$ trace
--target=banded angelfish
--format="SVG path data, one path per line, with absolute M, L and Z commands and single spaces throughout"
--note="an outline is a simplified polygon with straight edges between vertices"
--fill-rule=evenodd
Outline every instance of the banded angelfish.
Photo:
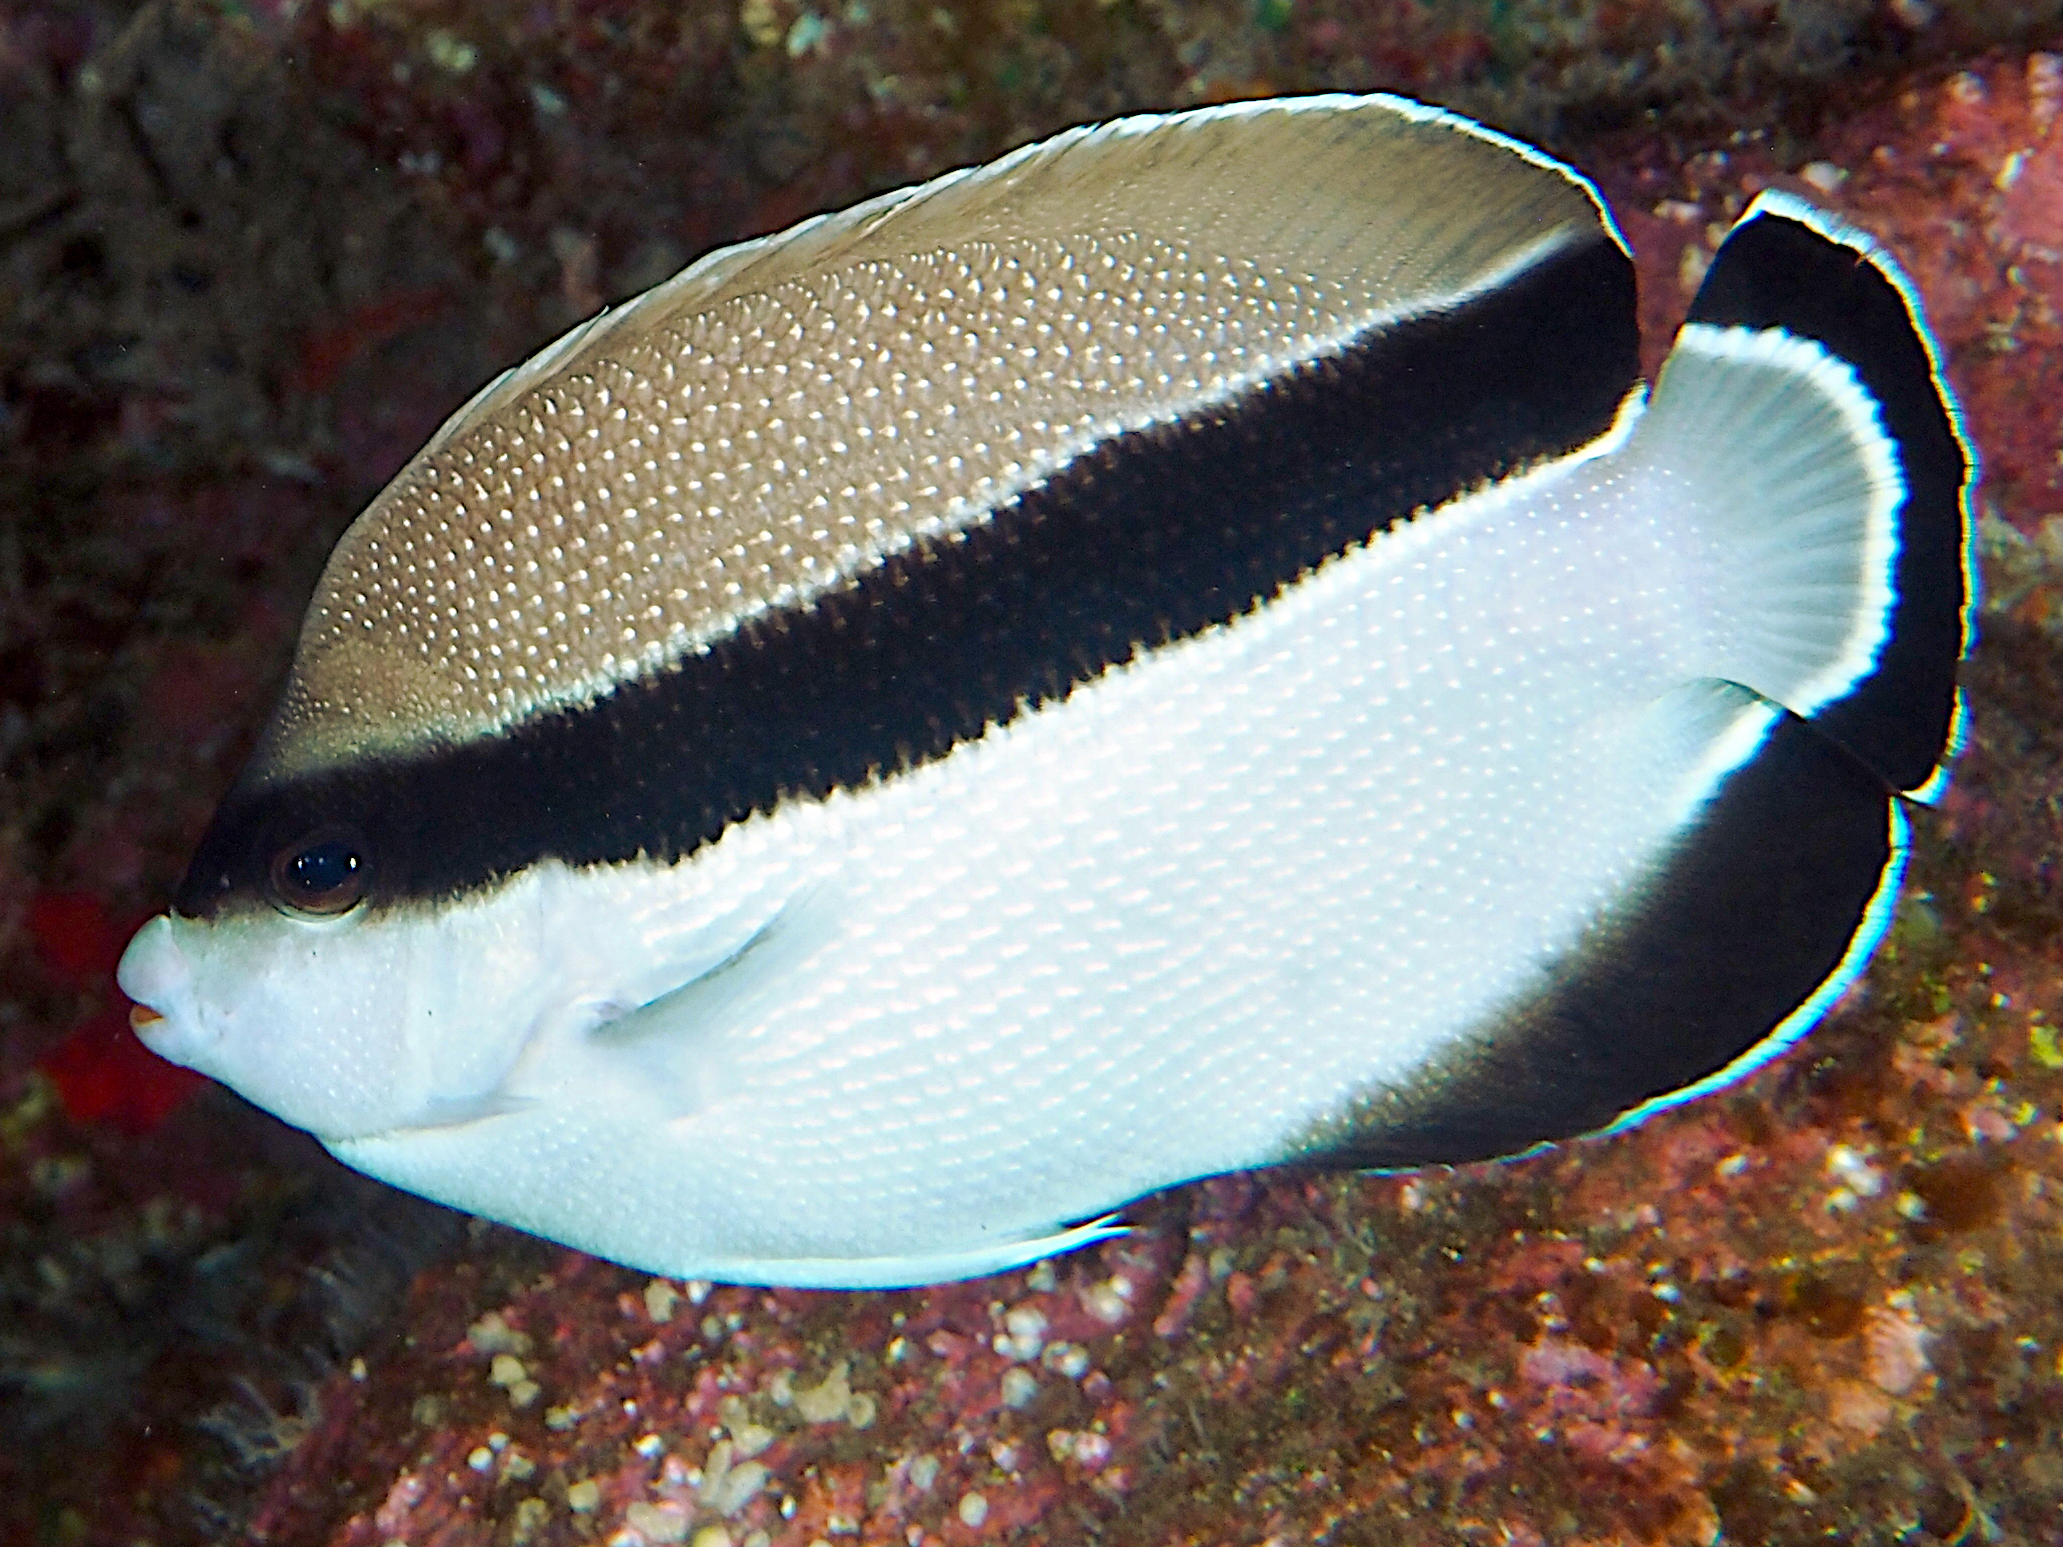
M 1503 1155 L 1622 1121 L 1732 1078 L 1798 1037 L 1860 968 L 1884 928 L 1905 853 L 1903 805 L 1942 788 L 1967 629 L 1967 452 L 1909 285 L 1869 237 L 1785 194 L 1763 194 L 1721 247 L 1650 398 L 1640 379 L 1629 254 L 1592 185 L 1543 154 L 1457 117 L 1389 97 L 1314 97 L 1127 120 L 1089 128 L 719 253 L 569 334 L 462 408 L 341 538 L 309 608 L 285 696 L 165 915 L 143 927 L 120 967 L 146 1042 L 315 1134 L 346 1163 L 398 1185 L 658 1273 L 774 1284 L 881 1286 L 980 1275 L 1100 1238 L 1127 1200 L 1190 1177 L 1296 1161 L 1392 1167 Z

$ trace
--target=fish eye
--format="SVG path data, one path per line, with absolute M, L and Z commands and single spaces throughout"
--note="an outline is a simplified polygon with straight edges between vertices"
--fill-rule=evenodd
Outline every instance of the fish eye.
M 334 917 L 349 911 L 363 898 L 370 872 L 370 852 L 360 836 L 349 829 L 332 826 L 320 828 L 281 848 L 271 860 L 270 879 L 275 903 L 295 915 Z

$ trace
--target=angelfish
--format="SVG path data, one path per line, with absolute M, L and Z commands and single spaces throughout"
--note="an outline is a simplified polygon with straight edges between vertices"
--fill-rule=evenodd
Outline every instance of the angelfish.
M 119 968 L 150 1047 L 226 1083 L 376 1178 L 649 1271 L 769 1285 L 886 1286 L 982 1275 L 1102 1238 L 1128 1200 L 1189 1178 L 1289 1162 L 1392 1168 L 1496 1156 L 1622 1123 L 1736 1077 L 1800 1036 L 1859 971 L 1885 928 L 1906 852 L 1904 806 L 1939 792 L 1958 731 L 1971 458 L 1910 285 L 1873 239 L 1792 196 L 1762 193 L 1720 246 L 1651 394 L 1641 381 L 1631 260 L 1594 186 L 1545 154 L 1456 116 L 1394 98 L 1325 96 L 1135 118 L 1081 130 L 708 256 L 494 381 L 451 419 L 339 540 L 307 613 L 285 694 L 165 915 L 143 926 Z

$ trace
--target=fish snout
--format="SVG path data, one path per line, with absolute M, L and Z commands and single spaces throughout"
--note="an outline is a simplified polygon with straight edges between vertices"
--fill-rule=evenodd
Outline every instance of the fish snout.
M 195 1012 L 193 970 L 177 940 L 172 920 L 161 914 L 142 925 L 125 950 L 117 968 L 116 980 L 123 993 L 135 1003 L 130 1014 L 130 1026 L 152 1051 L 174 1062 L 191 1063 L 192 1046 L 199 1029 Z

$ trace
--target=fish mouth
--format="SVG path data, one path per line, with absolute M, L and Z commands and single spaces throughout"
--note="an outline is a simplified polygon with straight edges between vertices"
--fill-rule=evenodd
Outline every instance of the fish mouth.
M 172 919 L 162 914 L 146 922 L 129 942 L 117 966 L 116 982 L 132 1003 L 127 1017 L 132 1030 L 150 1051 L 169 1062 L 210 1074 L 214 1072 L 206 1066 L 210 1040 L 200 1027 L 196 1013 L 193 967 L 178 939 Z
M 134 1003 L 129 1017 L 132 1028 L 140 1033 L 174 1019 L 193 994 L 193 968 L 179 945 L 170 917 L 160 914 L 141 926 L 126 947 L 116 969 L 116 981 L 122 992 Z

